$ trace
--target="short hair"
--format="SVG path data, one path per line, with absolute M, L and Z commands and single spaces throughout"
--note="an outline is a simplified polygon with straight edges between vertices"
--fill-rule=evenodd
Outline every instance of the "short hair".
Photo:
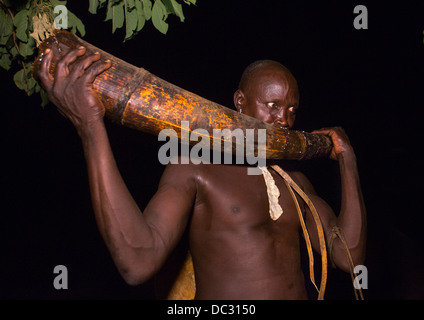
M 243 91 L 246 89 L 249 82 L 253 75 L 260 69 L 267 66 L 272 65 L 277 66 L 284 70 L 289 72 L 289 70 L 280 63 L 276 61 L 272 60 L 257 60 L 247 66 L 242 73 L 238 88 L 239 89 Z

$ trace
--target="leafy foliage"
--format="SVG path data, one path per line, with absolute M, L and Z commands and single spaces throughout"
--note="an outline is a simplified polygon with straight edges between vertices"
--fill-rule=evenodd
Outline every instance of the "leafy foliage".
M 33 78 L 31 70 L 32 62 L 37 54 L 37 44 L 51 35 L 55 28 L 54 23 L 55 15 L 53 11 L 55 6 L 60 5 L 66 5 L 66 1 L 53 0 L 49 1 L 44 0 L 22 1 L 0 0 L 0 66 L 6 70 L 10 70 L 15 63 L 18 70 L 14 75 L 13 79 L 17 87 L 23 90 L 29 95 L 40 92 L 42 100 L 42 107 L 48 103 L 48 98 L 46 93 L 37 81 Z M 83 23 L 72 13 L 68 11 L 68 26 L 74 32 L 79 32 L 80 36 L 84 36 L 85 32 Z
M 0 66 L 6 70 L 10 70 L 13 66 L 17 66 L 18 70 L 13 77 L 16 86 L 30 95 L 36 92 L 41 94 L 43 107 L 48 103 L 47 94 L 33 77 L 31 71 L 32 62 L 37 54 L 37 45 L 51 35 L 56 28 L 54 8 L 60 5 L 66 6 L 67 1 L 53 0 L 0 0 Z M 106 21 L 112 21 L 112 33 L 121 28 L 125 28 L 125 41 L 129 40 L 142 30 L 146 22 L 151 20 L 155 28 L 165 35 L 168 29 L 167 19 L 169 15 L 176 15 L 183 23 L 184 17 L 182 5 L 176 0 L 88 0 L 88 9 L 90 13 L 97 14 L 99 9 L 106 8 Z M 85 35 L 85 25 L 75 14 L 68 10 L 67 12 L 68 30 L 81 36 Z M 196 4 L 196 0 L 179 0 L 188 5 Z
M 106 17 L 105 21 L 112 21 L 112 32 L 113 34 L 116 30 L 125 26 L 125 40 L 129 40 L 141 30 L 147 21 L 151 20 L 156 29 L 165 34 L 167 33 L 168 27 L 167 19 L 170 14 L 176 15 L 182 23 L 184 21 L 184 17 L 182 5 L 175 0 L 89 0 L 89 12 L 97 15 L 98 9 L 106 7 Z M 188 5 L 196 3 L 196 0 L 183 0 L 184 3 Z

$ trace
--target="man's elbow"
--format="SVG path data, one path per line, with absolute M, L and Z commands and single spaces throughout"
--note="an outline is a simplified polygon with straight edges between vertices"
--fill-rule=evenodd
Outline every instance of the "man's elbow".
M 121 272 L 121 275 L 126 283 L 131 286 L 136 286 L 140 285 L 144 283 L 148 280 L 148 278 L 136 273 L 132 273 L 128 272 L 125 273 Z
M 344 252 L 339 252 L 338 256 L 337 254 L 337 259 L 334 259 L 333 261 L 337 268 L 338 268 L 348 273 L 352 272 L 355 267 L 359 265 L 363 265 L 365 261 L 365 249 L 356 247 L 358 248 L 350 248 L 348 253 L 345 248 L 341 249 Z
M 152 265 L 145 265 L 147 264 L 140 265 L 134 264 L 130 264 L 130 265 L 118 267 L 119 272 L 122 277 L 127 284 L 131 286 L 137 286 L 142 284 L 146 282 L 152 278 L 156 271 L 156 268 Z

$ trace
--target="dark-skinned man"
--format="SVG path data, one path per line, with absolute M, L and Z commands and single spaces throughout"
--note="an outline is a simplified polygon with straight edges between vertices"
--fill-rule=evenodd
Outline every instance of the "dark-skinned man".
M 140 284 L 151 278 L 161 267 L 188 227 L 189 241 L 196 278 L 196 299 L 308 299 L 300 259 L 300 223 L 295 204 L 282 177 L 270 168 L 269 171 L 280 193 L 278 201 L 283 213 L 275 220 L 270 217 L 267 186 L 262 175 L 248 175 L 246 167 L 241 165 L 187 164 L 169 164 L 165 169 L 156 192 L 142 213 L 128 190 L 117 168 L 104 124 L 104 108 L 91 87 L 95 77 L 111 66 L 109 62 L 99 63 L 100 54 L 85 55 L 85 47 L 68 52 L 58 63 L 53 76 L 48 73 L 53 52 L 46 52 L 42 62 L 40 77 L 44 87 L 60 112 L 73 123 L 81 139 L 87 164 L 93 207 L 99 229 L 119 271 L 128 284 L 135 285 Z M 330 136 L 333 143 L 331 158 L 339 162 L 341 176 L 342 198 L 341 211 L 337 217 L 330 207 L 317 195 L 308 179 L 299 171 L 288 171 L 289 176 L 303 189 L 313 203 L 320 217 L 328 241 L 334 227 L 342 230 L 355 265 L 364 263 L 366 232 L 366 216 L 354 151 L 344 131 L 340 128 L 326 128 L 314 132 Z M 276 62 L 265 60 L 254 63 L 245 70 L 238 89 L 234 95 L 234 104 L 238 111 L 279 127 L 289 128 L 293 126 L 299 103 L 298 83 L 288 69 Z M 349 263 L 342 243 L 337 239 L 332 242 L 332 260 L 341 270 L 349 271 Z M 314 249 L 319 248 L 316 226 L 307 206 L 301 207 Z

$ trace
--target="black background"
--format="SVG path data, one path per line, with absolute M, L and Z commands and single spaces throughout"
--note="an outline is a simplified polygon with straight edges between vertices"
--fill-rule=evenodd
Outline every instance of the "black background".
M 280 61 L 290 69 L 298 80 L 301 96 L 296 128 L 308 131 L 326 126 L 341 126 L 345 128 L 356 151 L 361 180 L 368 213 L 368 247 L 366 265 L 368 269 L 368 288 L 364 293 L 366 299 L 424 299 L 422 225 L 424 221 L 422 201 L 422 127 L 424 47 L 423 42 L 424 6 L 415 2 L 403 1 L 396 4 L 380 1 L 318 1 L 314 3 L 301 1 L 215 1 L 198 0 L 197 6 L 184 7 L 186 21 L 182 23 L 175 17 L 169 17 L 170 28 L 166 36 L 158 33 L 149 22 L 138 36 L 123 44 L 124 32 L 119 31 L 111 35 L 111 22 L 104 22 L 105 10 L 96 15 L 88 13 L 88 1 L 68 1 L 68 9 L 76 13 L 87 26 L 85 40 L 118 57 L 143 68 L 172 83 L 228 107 L 233 107 L 232 97 L 243 69 L 256 59 L 272 59 Z M 42 110 L 39 96 L 28 97 L 15 87 L 12 78 L 14 70 L 0 71 L 2 147 L 0 222 L 0 299 L 153 299 L 152 281 L 137 287 L 129 287 L 120 277 L 98 232 L 91 207 L 85 163 L 79 138 L 71 124 L 59 114 L 51 103 Z M 115 125 L 107 121 L 108 132 L 119 167 L 130 190 L 143 209 L 154 192 L 164 167 L 157 160 L 158 141 L 156 137 Z M 303 165 L 318 191 L 337 211 L 340 205 L 338 164 L 330 160 L 312 160 Z M 349 275 L 331 269 L 327 292 L 327 299 L 354 299 Z M 369 18 L 369 30 L 356 30 L 353 26 L 353 8 L 359 4 L 367 5 Z M 64 265 L 68 268 L 69 290 L 56 290 L 53 286 L 55 265 Z

